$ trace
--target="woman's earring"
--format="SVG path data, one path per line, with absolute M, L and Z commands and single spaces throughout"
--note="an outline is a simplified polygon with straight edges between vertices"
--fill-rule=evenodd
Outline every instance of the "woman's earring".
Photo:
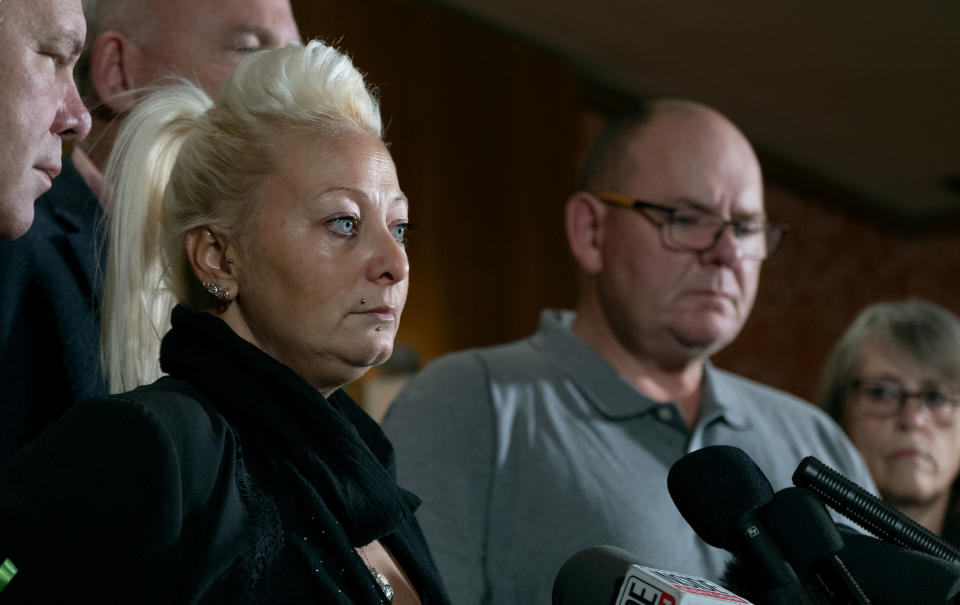
M 229 306 L 232 302 L 228 288 L 223 288 L 215 282 L 203 282 L 202 285 L 209 293 L 217 299 L 219 303 L 218 308 L 218 312 L 223 313 Z

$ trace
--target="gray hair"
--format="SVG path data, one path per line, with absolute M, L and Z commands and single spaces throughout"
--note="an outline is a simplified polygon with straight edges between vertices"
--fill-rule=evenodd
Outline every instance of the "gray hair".
M 873 304 L 864 309 L 851 324 L 836 345 L 826 364 L 821 380 L 818 400 L 821 406 L 838 421 L 842 420 L 846 395 L 865 346 L 869 342 L 876 342 L 918 363 L 931 368 L 946 381 L 960 381 L 960 319 L 948 310 L 928 301 L 912 299 L 904 301 Z
M 382 139 L 382 126 L 378 102 L 348 57 L 318 41 L 255 53 L 243 60 L 227 81 L 221 100 L 215 104 L 200 88 L 191 83 L 156 89 L 133 110 L 121 129 L 106 168 L 105 179 L 114 199 L 109 212 L 109 239 L 102 319 L 102 351 L 104 370 L 112 392 L 121 392 L 159 378 L 159 344 L 169 324 L 170 309 L 178 302 L 196 307 L 204 295 L 185 252 L 185 235 L 196 227 L 209 226 L 243 245 L 243 230 L 255 212 L 252 194 L 265 177 L 278 171 L 291 134 L 304 133 L 323 137 L 356 130 Z

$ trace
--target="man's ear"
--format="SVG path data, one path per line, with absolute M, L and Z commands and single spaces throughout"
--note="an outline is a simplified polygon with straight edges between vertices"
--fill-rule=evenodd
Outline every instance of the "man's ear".
M 98 97 L 107 108 L 118 114 L 126 112 L 134 107 L 135 99 L 131 93 L 137 86 L 135 75 L 136 67 L 141 61 L 140 57 L 142 52 L 139 46 L 117 31 L 110 30 L 103 33 L 94 41 L 90 51 L 90 82 Z
M 593 195 L 587 192 L 580 191 L 573 194 L 567 202 L 565 210 L 565 222 L 568 241 L 572 254 L 582 269 L 588 274 L 593 275 L 599 273 L 603 266 L 602 246 L 604 222 L 606 215 L 606 206 Z
M 234 300 L 239 292 L 237 275 L 238 267 L 234 262 L 234 248 L 223 235 L 208 227 L 203 226 L 192 229 L 185 234 L 185 245 L 188 259 L 195 275 L 201 283 L 212 283 L 217 285 L 220 289 L 229 291 L 228 300 Z

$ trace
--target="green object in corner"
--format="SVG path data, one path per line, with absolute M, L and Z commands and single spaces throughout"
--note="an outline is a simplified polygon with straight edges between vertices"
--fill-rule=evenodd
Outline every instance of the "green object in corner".
M 19 570 L 14 563 L 7 557 L 0 566 L 0 592 L 2 592 Z

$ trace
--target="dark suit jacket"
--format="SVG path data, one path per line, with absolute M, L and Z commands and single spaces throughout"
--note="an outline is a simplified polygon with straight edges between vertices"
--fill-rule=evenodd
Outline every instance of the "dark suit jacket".
M 106 389 L 99 370 L 99 288 L 96 284 L 100 269 L 95 259 L 94 228 L 101 215 L 99 204 L 76 170 L 69 156 L 64 156 L 62 173 L 54 180 L 52 188 L 35 203 L 35 222 L 29 231 L 19 239 L 0 243 L 0 419 L 0 467 L 20 448 L 79 399 L 105 394 Z

